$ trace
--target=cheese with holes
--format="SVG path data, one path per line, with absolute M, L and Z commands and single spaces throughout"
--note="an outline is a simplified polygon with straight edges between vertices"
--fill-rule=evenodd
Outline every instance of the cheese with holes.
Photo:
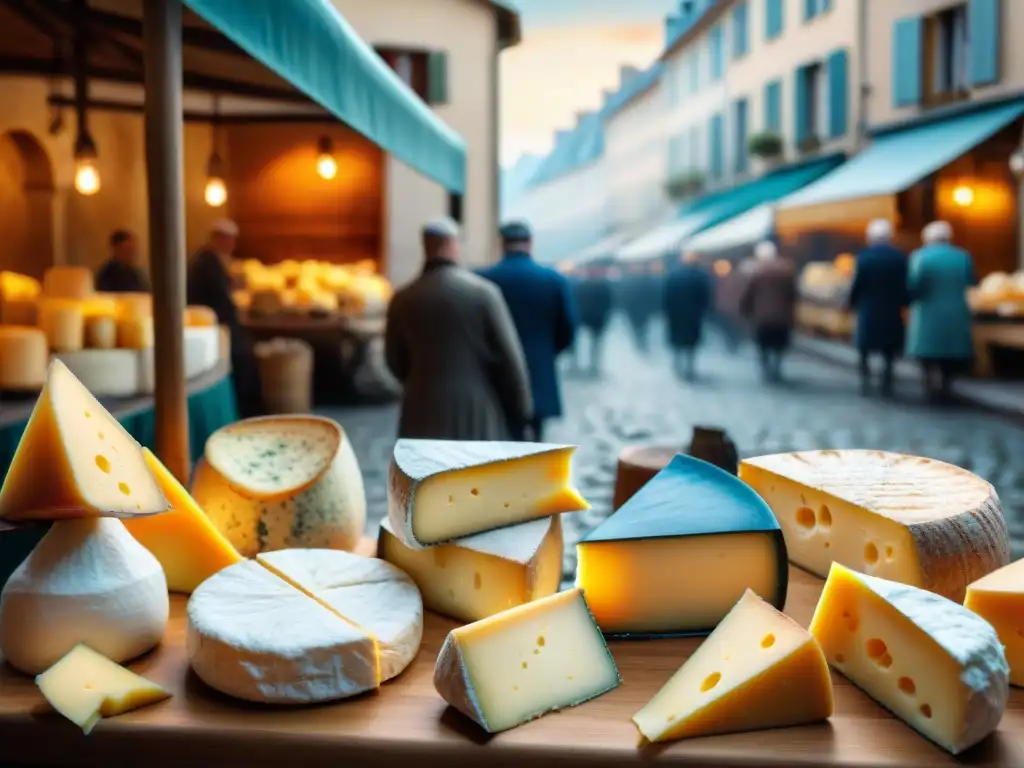
M 168 620 L 169 604 L 166 579 L 158 561 L 128 533 L 121 521 L 109 517 L 57 521 L 12 575 L 0 595 L 0 655 L 19 670 L 36 675 L 55 664 L 76 645 L 82 642 L 116 662 L 125 661 L 147 652 L 160 642 Z
M 434 674 L 434 687 L 446 702 L 491 733 L 507 730 L 550 712 L 583 703 L 618 687 L 621 681 L 615 662 L 588 608 L 582 591 L 573 589 L 523 605 L 451 631 L 446 638 L 437 659 Z
M 56 266 L 47 269 L 44 274 L 42 289 L 42 294 L 47 297 L 63 299 L 84 299 L 94 294 L 94 281 L 92 271 L 86 267 L 68 266 Z
M 45 699 L 56 711 L 81 728 L 88 735 L 101 719 L 117 716 L 170 698 L 172 694 L 161 686 L 146 679 L 117 664 L 83 644 L 79 644 L 53 666 L 38 676 L 35 681 Z
M 139 381 L 139 356 L 136 351 L 124 349 L 85 349 L 75 352 L 54 354 L 52 359 L 62 362 L 87 390 L 97 397 L 110 398 L 124 398 L 137 396 L 140 392 Z
M 807 630 L 748 590 L 712 633 L 644 708 L 633 717 L 633 722 L 646 740 L 654 742 L 813 723 L 831 717 L 834 706 L 830 672 L 821 648 Z
M 358 545 L 366 525 L 366 496 L 361 473 L 349 439 L 340 426 L 330 419 L 300 415 L 255 418 L 241 421 L 218 430 L 206 442 L 206 462 L 197 468 L 191 494 L 217 527 L 245 557 L 258 552 L 298 547 L 352 550 Z
M 419 591 L 409 576 L 394 566 L 381 560 L 333 550 L 309 550 L 291 549 L 260 554 L 256 557 L 260 564 L 371 637 L 377 649 L 378 667 L 378 683 L 393 679 L 411 663 L 420 647 L 423 625 L 423 605 Z
M 38 305 L 38 325 L 46 336 L 51 350 L 58 352 L 74 352 L 83 349 L 85 341 L 85 320 L 81 302 L 63 299 L 42 299 Z
M 998 727 L 1008 700 L 1008 667 L 1002 644 L 992 626 L 963 606 L 919 588 L 858 573 L 837 563 L 832 566 L 809 629 L 821 646 L 829 663 L 865 692 L 920 733 L 955 755 L 981 741 Z
M 122 348 L 137 350 L 151 349 L 154 345 L 154 326 L 152 316 L 139 316 L 123 317 L 116 322 L 117 336 L 117 345 Z
M 1018 560 L 982 578 L 968 586 L 964 605 L 992 625 L 1004 647 L 1010 670 L 1010 684 L 1024 687 L 1024 560 Z
M 392 532 L 388 520 L 382 522 L 378 542 L 378 555 L 404 571 L 417 583 L 427 608 L 465 622 L 473 622 L 522 604 L 551 595 L 558 591 L 562 575 L 563 543 L 561 516 L 553 516 L 494 531 L 478 534 L 424 550 L 406 547 Z
M 780 454 L 748 459 L 741 463 L 740 475 L 769 503 L 782 527 L 791 561 L 825 578 L 833 561 L 871 575 L 927 589 L 957 602 L 963 601 L 967 584 L 1009 563 L 1009 542 L 1006 524 L 997 494 L 988 482 L 966 470 L 930 459 L 877 451 L 847 450 Z
M 126 517 L 163 512 L 169 509 L 169 504 L 146 465 L 141 446 L 59 360 L 53 360 L 47 380 L 21 437 L 0 491 L 0 520 L 50 520 L 96 516 Z M 46 482 L 40 482 L 40 467 L 46 467 Z
M 111 316 L 95 315 L 85 319 L 85 345 L 90 348 L 101 349 L 111 349 L 117 346 L 117 327 L 115 319 Z
M 393 533 L 409 547 L 421 548 L 551 515 L 590 508 L 571 482 L 571 460 L 576 447 L 541 443 L 426 440 L 400 439 L 395 446 L 388 479 L 388 513 Z
M 241 561 L 242 557 L 226 538 L 222 535 L 177 480 L 148 449 L 142 448 L 146 463 L 172 507 L 170 511 L 163 514 L 125 520 L 128 531 L 157 558 L 163 568 L 170 591 L 189 594 L 206 579 L 224 568 Z
M 0 390 L 39 390 L 45 382 L 49 358 L 48 344 L 45 334 L 39 329 L 20 326 L 0 326 Z
M 727 472 L 695 458 L 678 454 L 666 467 L 577 545 L 578 560 L 576 585 L 582 589 L 602 631 L 617 635 L 697 634 L 711 632 L 749 588 L 780 609 L 785 605 L 788 585 L 787 549 L 778 523 L 767 505 L 745 484 Z

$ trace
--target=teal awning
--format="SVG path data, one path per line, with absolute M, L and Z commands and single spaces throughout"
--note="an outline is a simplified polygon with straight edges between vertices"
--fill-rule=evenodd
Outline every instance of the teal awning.
M 735 248 L 752 245 L 771 236 L 774 226 L 774 206 L 770 203 L 765 203 L 703 231 L 686 242 L 687 249 L 699 253 L 711 254 Z
M 951 117 L 878 135 L 869 146 L 843 166 L 821 179 L 781 201 L 779 208 L 786 209 L 897 193 L 905 190 L 969 151 L 1024 114 L 1024 99 L 998 106 Z
M 725 191 L 709 194 L 684 207 L 680 217 L 633 241 L 618 251 L 617 258 L 623 261 L 635 261 L 658 257 L 683 247 L 692 236 L 748 211 L 756 206 L 775 201 L 814 181 L 835 168 L 842 162 L 842 155 L 835 155 L 810 162 L 778 170 L 746 184 Z
M 288 81 L 355 130 L 398 159 L 454 193 L 463 194 L 466 183 L 466 145 L 460 136 L 444 123 L 395 74 L 327 0 L 184 0 L 187 6 L 257 60 Z

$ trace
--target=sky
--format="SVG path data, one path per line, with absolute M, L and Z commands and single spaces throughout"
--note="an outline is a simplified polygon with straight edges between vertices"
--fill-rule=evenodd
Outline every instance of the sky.
M 517 0 L 523 24 L 523 40 L 519 45 L 503 52 L 501 62 L 502 113 L 502 163 L 507 166 L 523 153 L 543 154 L 550 149 L 554 130 L 573 126 L 578 111 L 596 108 L 601 104 L 603 89 L 613 89 L 617 84 L 620 64 L 646 67 L 660 52 L 664 38 L 664 17 L 678 6 L 678 0 Z

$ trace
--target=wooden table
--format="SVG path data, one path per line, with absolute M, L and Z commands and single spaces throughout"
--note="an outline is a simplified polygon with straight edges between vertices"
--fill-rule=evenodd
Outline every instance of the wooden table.
M 654 763 L 718 768 L 822 766 L 928 768 L 965 764 L 975 766 L 1024 766 L 1024 691 L 1013 689 L 1009 709 L 997 733 L 957 759 L 938 749 L 835 673 L 836 712 L 829 722 L 808 726 L 697 739 L 637 749 L 637 733 L 629 718 L 648 701 L 701 641 L 695 640 L 621 641 L 610 644 L 625 683 L 620 688 L 595 700 L 489 738 L 440 699 L 431 684 L 434 661 L 452 621 L 428 614 L 421 651 L 411 667 L 376 693 L 332 705 L 296 708 L 260 707 L 228 699 L 206 688 L 188 669 L 183 643 L 185 597 L 173 598 L 172 619 L 163 645 L 131 668 L 174 691 L 172 700 L 101 722 L 89 737 L 49 710 L 31 680 L 4 665 L 0 671 L 0 764 L 135 766 L 161 768 L 285 766 L 299 768 L 354 766 L 533 768 L 544 766 L 596 768 Z M 793 568 L 787 610 L 804 625 L 809 623 L 822 581 Z
M 974 375 L 980 378 L 987 378 L 992 377 L 994 373 L 992 362 L 991 347 L 996 346 L 1012 348 L 1018 350 L 1024 350 L 1024 322 L 1020 319 L 991 319 L 987 317 L 976 317 L 972 327 L 974 350 Z

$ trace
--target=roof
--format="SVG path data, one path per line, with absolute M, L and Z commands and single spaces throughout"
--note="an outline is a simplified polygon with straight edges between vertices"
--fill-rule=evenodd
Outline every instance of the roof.
M 511 47 L 517 45 L 521 42 L 521 31 L 520 12 L 515 3 L 510 0 L 482 0 L 496 9 L 498 20 L 498 39 L 503 47 Z
M 708 0 L 704 7 L 698 10 L 686 24 L 681 24 L 677 27 L 675 36 L 669 40 L 659 60 L 663 61 L 668 58 L 691 42 L 701 32 L 705 30 L 721 17 L 725 11 L 735 0 Z
M 545 158 L 531 180 L 528 186 L 533 187 L 553 180 L 598 159 L 604 152 L 604 140 L 603 119 L 601 113 L 591 113 L 581 117 L 576 127 L 562 135 L 549 155 Z
M 652 89 L 659 81 L 666 67 L 662 61 L 658 61 L 646 70 L 629 81 L 608 99 L 601 112 L 603 119 L 610 119 L 638 97 Z

